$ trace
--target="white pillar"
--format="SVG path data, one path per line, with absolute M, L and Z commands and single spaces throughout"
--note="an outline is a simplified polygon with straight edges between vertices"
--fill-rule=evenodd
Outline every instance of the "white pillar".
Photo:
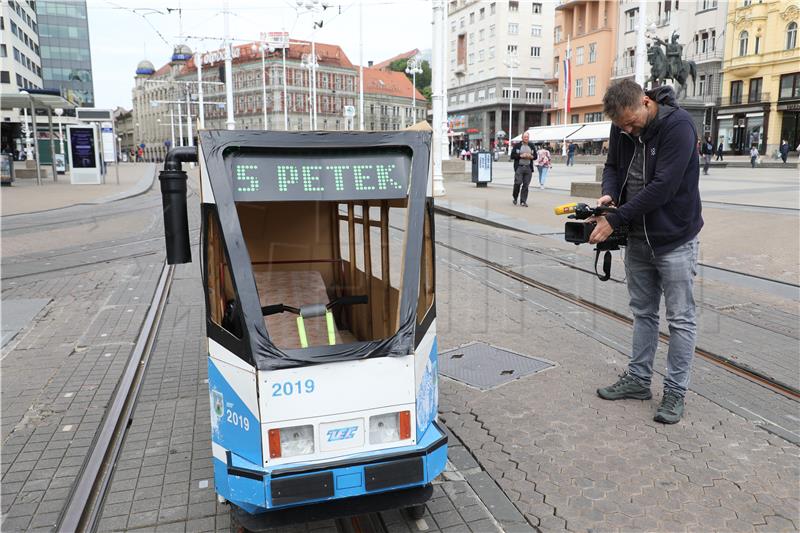
M 433 30 L 432 77 L 433 137 L 432 155 L 433 161 L 433 173 L 432 196 L 440 196 L 445 194 L 443 175 L 442 161 L 449 157 L 447 146 L 446 76 L 447 69 L 445 64 L 446 58 L 444 51 L 446 47 L 446 41 L 443 37 L 446 30 L 445 0 L 433 0 Z
M 266 47 L 265 43 L 261 43 L 261 54 L 262 64 L 261 68 L 262 72 L 262 99 L 263 121 L 262 129 L 265 130 L 267 129 L 267 100 L 266 83 L 265 60 L 265 51 Z
M 171 148 L 176 148 L 175 139 L 174 115 L 174 112 L 172 104 L 170 104 L 170 117 L 171 139 Z
M 225 74 L 226 96 L 227 117 L 226 126 L 228 130 L 235 130 L 233 89 L 232 74 L 232 57 L 231 44 L 229 38 L 229 24 L 228 1 L 224 1 L 224 12 L 225 54 Z
M 186 100 L 187 114 L 187 126 L 188 146 L 194 146 L 193 135 L 192 123 L 191 112 L 191 102 L 188 85 L 187 87 Z
M 286 46 L 288 46 L 288 36 L 285 35 L 285 29 L 283 38 L 287 40 L 283 44 L 282 50 L 283 88 L 284 126 L 285 131 L 288 131 L 288 105 L 287 84 L 286 57 Z
M 364 106 L 364 101 L 363 66 L 364 62 L 363 51 L 363 0 L 359 0 L 359 5 L 359 109 L 360 131 L 364 131 L 365 127 Z
M 181 105 L 180 100 L 178 100 L 177 105 L 177 117 L 178 123 L 179 137 L 178 141 L 180 146 L 184 146 L 183 141 L 183 125 Z
M 636 46 L 635 67 L 635 79 L 636 83 L 643 87 L 645 83 L 646 43 L 646 18 L 647 0 L 639 0 L 639 11 Z
M 317 62 L 315 50 L 315 36 L 316 30 L 312 31 L 311 54 L 311 81 L 312 103 L 313 123 L 312 130 L 318 130 L 317 121 L 317 101 L 316 78 Z

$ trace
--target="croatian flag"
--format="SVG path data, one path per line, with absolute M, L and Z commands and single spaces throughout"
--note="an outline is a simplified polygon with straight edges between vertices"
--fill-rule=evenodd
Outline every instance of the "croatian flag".
M 563 61 L 564 71 L 564 89 L 565 115 L 570 113 L 571 107 L 571 69 L 570 60 L 567 56 Z

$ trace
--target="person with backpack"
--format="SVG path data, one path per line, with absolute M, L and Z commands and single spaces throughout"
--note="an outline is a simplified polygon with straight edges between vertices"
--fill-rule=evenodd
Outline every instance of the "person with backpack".
M 703 174 L 708 175 L 709 168 L 711 159 L 714 153 L 714 146 L 711 140 L 710 135 L 707 135 L 705 141 L 702 143 L 700 152 L 703 158 Z

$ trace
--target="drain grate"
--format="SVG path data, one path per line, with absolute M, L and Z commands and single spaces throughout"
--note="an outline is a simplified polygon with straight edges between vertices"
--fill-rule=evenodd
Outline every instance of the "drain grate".
M 522 355 L 502 348 L 479 342 L 474 342 L 458 348 L 439 353 L 438 358 L 440 373 L 450 378 L 480 389 L 486 390 L 544 370 L 551 367 L 556 366 L 552 362 L 534 357 Z

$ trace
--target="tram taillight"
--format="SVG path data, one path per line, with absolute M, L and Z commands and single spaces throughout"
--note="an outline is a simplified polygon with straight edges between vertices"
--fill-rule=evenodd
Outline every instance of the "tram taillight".
M 400 412 L 390 413 L 370 417 L 369 424 L 369 438 L 370 444 L 378 444 L 409 439 L 411 435 L 410 411 L 404 411 Z

